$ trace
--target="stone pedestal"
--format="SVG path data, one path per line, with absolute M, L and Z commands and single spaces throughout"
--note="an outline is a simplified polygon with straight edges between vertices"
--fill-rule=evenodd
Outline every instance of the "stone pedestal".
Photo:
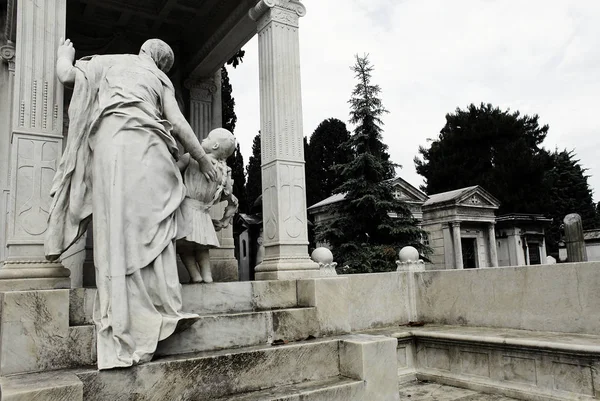
M 261 0 L 250 12 L 250 17 L 257 22 L 259 53 L 261 125 L 263 219 L 265 252 L 263 262 L 256 267 L 256 280 L 305 278 L 319 275 L 318 265 L 308 257 L 308 245 L 304 162 L 298 25 L 299 17 L 305 15 L 305 8 L 298 0 Z
M 33 0 L 24 0 L 17 3 L 17 10 L 15 54 L 15 74 L 12 101 L 10 160 L 10 191 L 8 209 L 6 252 L 4 264 L 0 271 L 0 290 L 16 290 L 70 287 L 69 271 L 60 264 L 47 262 L 44 257 L 44 235 L 47 228 L 48 211 L 51 201 L 49 194 L 52 182 L 62 151 L 63 88 L 55 75 L 56 50 L 59 44 L 59 38 L 65 34 L 66 0 L 49 0 L 41 3 Z

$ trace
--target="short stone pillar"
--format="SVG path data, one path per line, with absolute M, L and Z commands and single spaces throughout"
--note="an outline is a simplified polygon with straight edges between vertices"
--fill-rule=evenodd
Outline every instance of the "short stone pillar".
M 396 261 L 397 267 L 397 271 L 424 271 L 424 262 L 420 258 L 419 253 L 417 249 L 411 246 L 407 246 L 402 248 L 399 252 L 399 259 L 400 260 Z
M 263 220 L 265 253 L 263 262 L 255 268 L 257 280 L 306 278 L 319 275 L 319 266 L 308 257 L 308 243 L 303 140 L 299 39 L 299 17 L 305 15 L 305 7 L 297 0 L 262 0 L 249 11 L 249 17 L 257 23 L 259 50 L 261 143 Z
M 337 263 L 333 261 L 333 255 L 331 251 L 327 248 L 323 247 L 319 247 L 314 250 L 311 255 L 311 259 L 319 265 L 320 271 L 320 276 L 336 276 L 337 274 L 336 269 Z
M 408 272 L 408 306 L 407 304 L 409 318 L 409 322 L 417 322 L 418 320 L 416 285 L 416 281 L 415 274 L 425 270 L 425 266 L 423 260 L 421 260 L 418 250 L 411 246 L 405 246 L 399 252 L 399 259 L 396 263 L 398 272 Z
M 69 271 L 59 263 L 45 261 L 44 254 L 44 240 L 51 201 L 50 191 L 54 175 L 61 157 L 63 137 L 63 88 L 55 74 L 56 53 L 60 37 L 64 37 L 66 21 L 66 0 L 49 0 L 42 2 L 31 0 L 21 0 L 16 3 L 17 13 L 15 52 L 14 56 L 15 72 L 12 101 L 13 107 L 11 122 L 10 171 L 11 180 L 8 210 L 6 253 L 4 263 L 0 271 L 0 291 L 55 288 L 70 288 Z
M 567 254 L 568 262 L 583 262 L 587 261 L 587 253 L 584 238 L 582 221 L 580 215 L 573 213 L 566 216 L 563 221 L 564 222 L 565 242 L 567 250 Z
M 551 265 L 557 264 L 557 262 L 555 258 L 551 256 L 547 256 L 546 260 L 546 264 Z

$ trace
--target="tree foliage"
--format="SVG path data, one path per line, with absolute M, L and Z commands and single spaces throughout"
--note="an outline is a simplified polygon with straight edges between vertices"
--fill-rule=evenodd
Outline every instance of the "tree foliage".
M 437 139 L 432 141 L 430 148 L 421 147 L 418 149 L 423 159 L 415 158 L 416 171 L 425 178 L 426 184 L 422 189 L 429 194 L 438 193 L 473 185 L 480 185 L 502 201 L 500 213 L 539 213 L 546 200 L 539 197 L 539 193 L 544 193 L 544 175 L 548 161 L 545 151 L 540 146 L 548 133 L 548 125 L 540 126 L 538 116 L 521 116 L 519 112 L 503 111 L 489 104 L 482 104 L 478 107 L 472 104 L 466 110 L 456 109 L 455 113 L 446 115 L 446 123 Z
M 250 210 L 256 200 L 262 193 L 261 154 L 261 147 L 260 130 L 253 140 L 252 151 L 252 155 L 250 156 L 246 170 L 247 174 L 246 195 L 248 209 Z
M 305 140 L 306 179 L 307 183 L 307 204 L 311 205 L 320 201 L 332 195 L 335 189 L 340 186 L 342 182 L 340 175 L 336 173 L 335 166 L 348 163 L 353 157 L 353 153 L 352 149 L 344 145 L 350 138 L 350 133 L 343 122 L 338 119 L 330 118 L 321 122 L 312 134 L 310 138 L 310 144 Z
M 238 143 L 233 155 L 228 158 L 228 164 L 232 170 L 232 179 L 234 180 L 233 193 L 239 201 L 239 206 L 238 211 L 241 213 L 246 213 L 248 211 L 245 187 L 246 181 L 244 170 L 243 156 L 242 156 L 239 143 Z
M 221 95 L 222 117 L 222 127 L 234 133 L 237 120 L 235 109 L 235 100 L 233 96 L 233 89 L 229 79 L 227 68 L 224 65 L 221 69 Z M 243 157 L 241 153 L 239 143 L 236 149 L 232 155 L 227 160 L 227 164 L 232 170 L 232 176 L 234 183 L 233 194 L 238 198 L 239 204 L 239 212 L 247 212 L 247 202 L 245 192 L 245 181 Z M 243 50 L 239 50 L 226 64 L 231 65 L 235 68 L 240 64 L 245 53 Z
M 600 216 L 592 197 L 592 192 L 588 185 L 586 171 L 575 158 L 574 151 L 555 151 L 549 154 L 551 168 L 546 173 L 546 180 L 549 190 L 548 202 L 543 213 L 548 217 L 552 218 L 552 223 L 547 234 L 547 246 L 551 253 L 557 253 L 560 236 L 560 227 L 566 214 L 577 213 L 581 216 L 584 229 L 588 229 L 600 227 Z
M 317 240 L 328 242 L 332 247 L 335 259 L 340 266 L 349 265 L 349 272 L 366 272 L 394 270 L 397 249 L 408 244 L 426 250 L 420 241 L 423 232 L 418 228 L 415 221 L 406 205 L 393 197 L 390 178 L 393 177 L 394 165 L 391 161 L 386 147 L 381 138 L 381 117 L 386 111 L 379 96 L 381 89 L 371 83 L 371 75 L 373 68 L 366 56 L 362 57 L 356 56 L 356 62 L 352 69 L 358 82 L 350 100 L 350 121 L 357 126 L 345 146 L 355 152 L 355 157 L 335 168 L 342 182 L 334 192 L 346 194 L 345 201 L 335 204 L 331 209 L 332 219 L 317 227 Z M 391 217 L 389 213 L 395 213 L 396 217 Z

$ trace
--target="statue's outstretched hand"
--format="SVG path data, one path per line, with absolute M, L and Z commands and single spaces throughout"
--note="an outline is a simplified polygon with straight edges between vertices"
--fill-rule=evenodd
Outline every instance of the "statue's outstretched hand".
M 205 155 L 198 160 L 200 170 L 208 180 L 216 181 L 217 177 L 217 171 L 214 166 L 216 162 L 215 160 Z
M 57 59 L 68 59 L 71 64 L 74 62 L 75 56 L 75 49 L 72 42 L 68 39 L 67 39 L 63 42 L 61 37 L 60 41 L 62 44 L 58 47 L 57 54 Z

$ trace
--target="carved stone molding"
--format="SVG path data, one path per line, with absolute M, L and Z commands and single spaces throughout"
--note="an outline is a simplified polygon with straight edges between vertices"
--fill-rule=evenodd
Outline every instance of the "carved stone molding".
M 15 72 L 15 47 L 14 42 L 10 41 L 5 45 L 0 47 L 0 57 L 1 57 L 3 61 L 7 63 L 11 72 Z
M 277 22 L 295 27 L 298 27 L 299 17 L 306 15 L 306 7 L 298 0 L 261 0 L 258 4 L 249 11 L 250 18 L 258 23 L 258 31 L 264 29 L 269 22 Z
M 202 80 L 197 80 L 189 79 L 184 82 L 185 87 L 190 90 L 190 96 L 192 101 L 196 101 L 211 102 L 213 96 L 216 92 L 218 88 L 216 84 L 213 79 L 209 78 Z

